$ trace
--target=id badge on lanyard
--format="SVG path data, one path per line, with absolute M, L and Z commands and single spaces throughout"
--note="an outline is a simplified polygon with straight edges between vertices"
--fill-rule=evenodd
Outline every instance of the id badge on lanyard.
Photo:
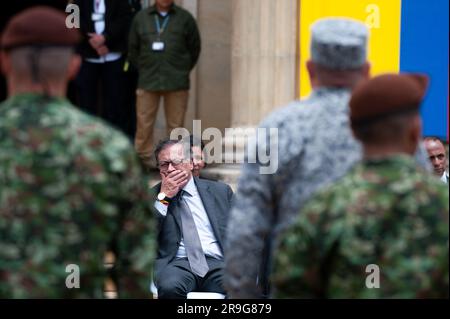
M 151 47 L 152 51 L 159 52 L 163 52 L 165 49 L 165 43 L 161 40 L 161 36 L 167 27 L 170 18 L 169 14 L 164 18 L 162 27 L 161 27 L 158 16 L 156 14 L 155 17 L 155 22 L 158 35 L 158 39 L 157 40 L 152 42 Z

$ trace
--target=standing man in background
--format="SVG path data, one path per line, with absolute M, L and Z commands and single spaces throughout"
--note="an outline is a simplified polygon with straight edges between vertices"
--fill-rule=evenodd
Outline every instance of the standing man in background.
M 190 83 L 189 74 L 197 63 L 201 49 L 201 43 L 199 31 L 195 20 L 189 12 L 174 4 L 173 0 L 156 0 L 154 5 L 138 13 L 134 19 L 131 28 L 129 38 L 129 61 L 137 67 L 139 74 L 136 108 L 137 118 L 137 127 L 135 141 L 135 148 L 143 164 L 149 168 L 155 165 L 152 155 L 154 126 L 161 97 L 164 97 L 164 106 L 166 121 L 166 127 L 168 135 L 175 128 L 184 126 L 184 119 L 187 108 Z
M 126 134 L 130 139 L 130 140 L 134 141 L 136 130 L 136 111 L 135 107 L 136 103 L 136 90 L 138 78 L 138 73 L 136 67 L 129 62 L 128 55 L 124 67 L 124 102 L 123 123 L 121 124 Z M 138 0 L 128 0 L 130 7 L 132 12 L 130 22 L 130 27 L 133 18 L 142 8 L 142 1 Z M 128 49 L 128 39 L 127 41 L 127 51 Z
M 124 103 L 125 99 L 124 68 L 125 55 L 127 48 L 127 37 L 131 20 L 132 8 L 127 0 L 75 0 L 72 2 L 80 7 L 80 25 L 83 38 L 78 50 L 83 59 L 81 68 L 77 78 L 79 106 L 88 113 L 99 116 L 115 126 L 125 131 L 126 107 Z

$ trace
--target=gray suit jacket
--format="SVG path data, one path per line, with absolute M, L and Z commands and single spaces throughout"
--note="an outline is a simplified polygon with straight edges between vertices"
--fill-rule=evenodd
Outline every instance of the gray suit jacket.
M 223 183 L 198 178 L 194 177 L 194 180 L 212 227 L 214 234 L 218 241 L 222 252 L 224 251 L 224 245 L 229 214 L 232 204 L 233 196 L 233 192 L 229 186 Z M 166 216 L 162 216 L 160 213 L 156 212 L 158 220 L 158 249 L 157 258 L 155 262 L 155 277 L 157 278 L 162 269 L 174 260 L 181 241 L 182 233 L 181 219 L 179 210 L 177 200 L 173 200 L 169 206 Z M 153 188 L 157 195 L 160 191 L 161 183 Z

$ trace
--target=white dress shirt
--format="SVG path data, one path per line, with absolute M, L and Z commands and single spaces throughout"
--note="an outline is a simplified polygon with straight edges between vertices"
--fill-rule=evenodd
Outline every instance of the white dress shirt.
M 205 255 L 218 259 L 223 259 L 223 255 L 220 248 L 217 240 L 215 236 L 210 222 L 202 201 L 199 194 L 193 178 L 192 177 L 183 189 L 192 196 L 187 195 L 183 196 L 193 215 L 193 218 L 196 225 L 203 251 L 204 251 Z M 168 207 L 156 200 L 154 206 L 162 216 L 166 216 Z M 182 237 L 179 249 L 176 256 L 178 258 L 187 258 L 183 239 Z
M 102 34 L 105 29 L 105 22 L 104 17 L 106 10 L 105 4 L 104 0 L 93 0 L 94 9 L 93 14 L 91 18 L 94 21 L 95 31 L 98 34 Z M 102 63 L 115 61 L 121 58 L 121 53 L 111 52 L 107 54 L 98 58 L 87 58 L 86 61 L 93 63 Z
M 447 184 L 448 182 L 448 174 L 445 170 L 441 178 L 441 182 L 442 181 Z

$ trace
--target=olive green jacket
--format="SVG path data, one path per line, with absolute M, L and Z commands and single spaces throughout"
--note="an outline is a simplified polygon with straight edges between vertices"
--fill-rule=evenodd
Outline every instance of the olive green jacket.
M 138 69 L 139 75 L 138 87 L 142 89 L 153 91 L 167 91 L 186 90 L 190 88 L 189 74 L 196 64 L 200 55 L 201 47 L 201 41 L 199 31 L 195 20 L 190 13 L 177 5 L 173 5 L 168 14 L 169 19 L 165 28 L 163 28 L 165 19 L 158 12 L 155 6 L 152 6 L 139 12 L 134 19 L 130 30 L 129 43 L 129 61 Z M 164 51 L 154 51 L 151 44 L 156 41 L 160 41 L 164 43 Z M 160 27 L 164 30 L 158 40 L 158 29 L 155 19 L 158 19 Z

